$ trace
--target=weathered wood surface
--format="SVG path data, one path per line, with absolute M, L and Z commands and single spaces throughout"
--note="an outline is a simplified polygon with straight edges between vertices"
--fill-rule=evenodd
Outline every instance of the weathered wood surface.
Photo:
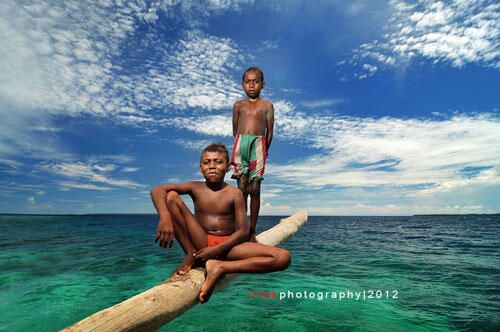
M 139 331 L 143 332 L 154 331 L 188 310 L 199 302 L 198 297 L 205 279 L 205 272 L 203 268 L 194 268 L 185 275 L 173 277 L 150 289 L 118 304 L 98 312 L 84 319 L 69 327 L 61 330 L 67 332 L 103 332 L 126 331 Z M 307 221 L 307 211 L 303 210 L 291 216 L 281 220 L 279 224 L 263 232 L 257 236 L 257 242 L 265 244 L 275 246 L 285 241 L 294 235 Z M 239 274 L 228 274 L 218 282 L 215 291 L 223 287 L 236 278 Z

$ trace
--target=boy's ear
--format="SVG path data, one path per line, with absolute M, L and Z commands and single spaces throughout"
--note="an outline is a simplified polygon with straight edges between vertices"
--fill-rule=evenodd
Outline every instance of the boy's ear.
M 227 170 L 227 172 L 231 172 L 230 171 L 232 167 L 232 164 L 230 163 L 228 163 Z
M 261 89 L 264 88 L 265 84 L 265 82 L 264 80 L 261 84 Z

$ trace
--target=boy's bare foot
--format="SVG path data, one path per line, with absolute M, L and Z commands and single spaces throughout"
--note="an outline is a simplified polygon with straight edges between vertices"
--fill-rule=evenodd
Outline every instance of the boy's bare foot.
M 223 274 L 222 267 L 222 262 L 218 260 L 210 259 L 205 263 L 206 271 L 206 280 L 202 286 L 200 295 L 199 296 L 200 303 L 204 303 L 208 301 L 212 293 L 216 283 L 219 277 Z
M 184 260 L 172 275 L 173 276 L 181 275 L 185 275 L 192 267 L 194 264 L 195 260 L 193 255 L 191 254 L 187 254 Z
M 249 240 L 247 241 L 257 243 L 256 236 L 257 235 L 253 234 L 249 237 Z

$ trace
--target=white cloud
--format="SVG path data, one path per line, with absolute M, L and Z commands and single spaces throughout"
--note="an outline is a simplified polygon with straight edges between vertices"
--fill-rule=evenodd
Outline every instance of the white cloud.
M 437 213 L 444 214 L 461 214 L 484 213 L 483 205 L 444 205 L 440 206 L 431 204 L 382 204 L 378 205 L 360 202 L 355 203 L 343 204 L 335 206 L 334 204 L 329 205 L 311 206 L 310 204 L 298 203 L 292 206 L 284 204 L 278 205 L 274 205 L 270 203 L 264 203 L 261 209 L 263 215 L 290 215 L 298 211 L 303 209 L 307 210 L 309 215 L 342 216 L 396 216 L 420 214 L 433 214 Z
M 432 193 L 453 193 L 466 188 L 478 189 L 500 184 L 500 171 L 497 162 L 500 158 L 500 118 L 489 114 L 472 115 L 456 115 L 450 118 L 441 115 L 433 119 L 400 119 L 388 117 L 377 119 L 334 116 L 315 116 L 299 111 L 295 105 L 287 101 L 279 100 L 274 103 L 275 109 L 275 135 L 293 144 L 305 145 L 321 151 L 300 160 L 292 160 L 284 165 L 270 162 L 265 171 L 273 181 L 293 184 L 293 188 L 286 190 L 293 192 L 302 188 L 322 189 L 334 187 L 353 188 L 377 188 L 378 194 L 386 190 L 386 199 L 392 199 L 403 196 L 407 198 L 429 197 Z M 215 115 L 195 118 L 174 118 L 168 120 L 168 124 L 201 134 L 227 136 L 231 135 L 231 124 L 230 117 Z M 270 191 L 263 191 L 263 198 L 271 200 L 278 198 L 280 191 Z M 203 142 L 187 142 L 188 147 L 200 149 Z M 383 206 L 380 211 L 389 211 L 385 203 L 377 206 Z M 369 190 L 358 194 L 368 197 Z M 178 144 L 184 143 L 179 139 Z
M 30 204 L 35 204 L 35 198 L 34 197 L 30 197 L 28 198 L 27 199 Z
M 270 40 L 266 40 L 262 42 L 262 46 L 257 49 L 257 52 L 260 52 L 273 50 L 278 49 L 281 43 L 281 40 L 273 40 L 275 41 Z
M 108 185 L 122 187 L 135 188 L 142 187 L 142 185 L 129 180 L 121 180 L 110 178 L 106 174 L 115 170 L 116 166 L 112 164 L 106 164 L 102 165 L 90 162 L 91 163 L 75 162 L 66 162 L 64 163 L 46 163 L 42 165 L 42 169 L 51 173 L 68 177 L 75 179 L 87 180 L 93 182 L 103 183 Z M 67 182 L 60 183 L 65 187 L 89 189 L 94 189 L 99 188 L 94 185 L 86 184 L 78 184 Z M 107 188 L 98 190 L 106 190 L 109 188 L 105 187 L 98 187 L 100 188 Z
M 311 188 L 323 188 L 327 186 L 355 187 L 396 186 L 413 186 L 412 194 L 449 190 L 473 184 L 494 185 L 500 181 L 500 173 L 497 162 L 500 158 L 500 119 L 487 115 L 470 116 L 458 115 L 446 120 L 414 119 L 403 120 L 386 117 L 379 119 L 316 117 L 306 117 L 295 111 L 292 104 L 279 101 L 276 105 L 277 130 L 281 137 L 309 142 L 309 145 L 322 151 L 303 160 L 284 165 L 270 164 L 267 171 L 273 179 Z M 467 169 L 477 170 L 467 175 Z
M 134 167 L 125 167 L 120 171 L 129 173 L 133 172 L 136 172 L 140 170 L 142 168 Z
M 222 136 L 232 136 L 232 118 L 228 116 L 218 115 L 209 116 L 191 117 L 188 118 L 184 117 L 177 117 L 165 120 L 163 125 L 168 125 L 189 130 L 198 133 L 207 135 Z
M 318 108 L 331 106 L 346 102 L 343 98 L 332 98 L 330 99 L 324 99 L 309 101 L 302 101 L 300 104 L 308 108 L 314 109 Z
M 416 191 L 408 195 L 410 197 L 422 197 L 435 195 L 439 193 L 446 193 L 460 190 L 466 187 L 475 187 L 500 186 L 500 173 L 498 168 L 490 168 L 492 169 L 481 170 L 478 174 L 471 178 L 462 178 L 460 177 L 449 179 L 429 188 Z
M 90 190 L 107 191 L 112 190 L 114 189 L 110 187 L 100 186 L 92 184 L 83 184 L 65 181 L 59 183 L 62 191 L 68 191 L 71 189 L 83 189 Z
M 214 109 L 230 106 L 227 100 L 241 95 L 235 83 L 229 79 L 228 70 L 236 66 L 240 55 L 230 39 L 205 36 L 199 31 L 186 32 L 185 37 L 170 45 L 160 45 L 155 39 L 147 40 L 153 47 L 151 51 L 154 56 L 134 70 L 140 74 L 130 74 L 118 60 L 110 60 L 125 51 L 123 43 L 131 37 L 144 14 L 149 11 L 145 3 L 140 7 L 128 1 L 108 9 L 107 4 L 81 1 L 68 1 L 63 5 L 45 3 L 26 5 L 5 1 L 0 8 L 3 15 L 0 25 L 3 42 L 0 47 L 2 79 L 0 83 L 0 93 L 13 105 L 26 108 L 69 114 L 89 113 L 100 117 L 115 114 L 131 114 L 148 118 L 146 111 L 152 108 L 171 106 L 183 109 L 187 107 Z M 165 10 L 169 10 L 169 6 L 161 5 Z M 153 4 L 154 11 L 159 9 Z
M 86 114 L 150 130 L 162 125 L 165 118 L 181 111 L 192 113 L 230 108 L 235 100 L 242 97 L 241 90 L 231 75 L 244 58 L 240 53 L 236 44 L 231 39 L 208 36 L 198 30 L 182 31 L 169 43 L 151 33 L 137 30 L 138 25 L 146 22 L 153 31 L 158 27 L 156 20 L 160 9 L 168 16 L 178 10 L 185 14 L 189 9 L 206 14 L 238 9 L 249 2 L 218 2 L 206 1 L 202 9 L 197 2 L 163 2 L 143 3 L 123 2 L 114 4 L 69 0 L 63 4 L 46 2 L 38 3 L 8 1 L 0 3 L 0 70 L 3 74 L 0 83 L 0 115 L 2 119 L 0 126 L 0 156 L 17 155 L 38 159 L 71 160 L 71 156 L 62 152 L 64 148 L 48 137 L 62 131 L 51 123 L 55 116 L 78 116 Z M 124 60 L 135 57 L 143 59 L 132 66 Z M 130 43 L 143 43 L 145 47 L 129 48 Z M 188 19 L 175 15 L 170 20 Z M 143 52 L 144 54 L 128 54 L 127 52 Z
M 233 101 L 243 96 L 240 88 L 230 75 L 230 71 L 238 66 L 239 54 L 236 43 L 228 39 L 206 36 L 198 31 L 188 32 L 186 38 L 178 41 L 172 49 L 172 53 L 163 58 L 161 62 L 149 69 L 146 77 L 136 79 L 138 89 L 147 92 L 149 107 L 163 108 L 170 107 L 184 110 L 188 108 L 212 110 L 216 109 L 231 108 Z
M 368 70 L 368 71 L 373 73 L 374 72 L 378 69 L 376 68 L 378 67 L 367 64 L 364 64 L 363 67 L 363 69 Z
M 285 204 L 279 205 L 271 205 L 273 204 L 264 201 L 260 208 L 259 215 L 291 215 L 299 210 L 301 210 L 295 207 L 291 207 L 291 206 Z
M 17 170 L 23 167 L 24 165 L 23 163 L 18 161 L 7 159 L 0 159 L 0 164 L 2 164 L 7 166 L 13 169 L 15 169 Z
M 28 4 L 19 2 L 5 1 L 0 6 L 2 17 L 0 21 L 0 29 L 3 41 L 0 47 L 1 60 L 0 65 L 3 78 L 0 82 L 0 90 L 3 96 L 16 106 L 42 110 L 61 111 L 72 113 L 89 109 L 93 113 L 103 112 L 102 105 L 94 101 L 97 91 L 106 91 L 106 86 L 110 80 L 113 67 L 110 58 L 117 53 L 121 40 L 134 31 L 136 23 L 135 15 L 147 9 L 138 7 L 126 2 L 121 5 L 110 7 L 105 3 L 88 3 L 84 1 L 67 1 L 63 4 L 43 2 Z
M 455 67 L 462 67 L 469 63 L 473 63 L 500 68 L 500 4 L 487 1 L 467 1 L 457 0 L 445 2 L 419 1 L 413 5 L 408 5 L 402 1 L 396 0 L 391 2 L 395 11 L 387 26 L 387 33 L 379 39 L 362 45 L 356 49 L 351 63 L 355 63 L 362 59 L 371 59 L 381 65 L 404 65 L 417 56 L 428 58 L 436 63 L 441 62 L 449 63 Z M 374 69 L 373 65 L 363 64 L 363 73 L 358 73 L 359 78 L 369 76 Z
M 174 139 L 172 142 L 177 144 L 181 146 L 186 149 L 200 152 L 206 147 L 211 144 L 215 142 L 214 140 L 198 140 L 192 141 L 194 140 L 180 139 Z

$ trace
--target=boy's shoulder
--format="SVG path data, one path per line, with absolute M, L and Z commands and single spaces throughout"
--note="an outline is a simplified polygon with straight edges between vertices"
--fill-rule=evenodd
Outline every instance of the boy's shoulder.
M 184 184 L 184 185 L 188 185 L 193 191 L 200 190 L 206 187 L 206 183 L 203 181 L 189 181 L 185 183 Z
M 227 184 L 227 188 L 231 196 L 233 197 L 234 201 L 235 202 L 239 200 L 242 201 L 243 199 L 243 194 L 241 190 L 234 186 L 226 183 Z
M 224 181 L 223 180 L 223 185 L 222 190 L 225 192 L 232 193 L 240 191 L 238 188 Z
M 226 190 L 227 194 L 228 194 L 234 197 L 239 196 L 243 197 L 241 190 L 236 187 L 232 185 L 227 183 L 228 182 L 224 182 L 226 186 L 225 186 L 224 190 Z
M 223 182 L 227 185 L 227 189 L 234 192 L 241 192 L 240 189 L 239 189 L 236 187 L 232 185 L 227 183 L 228 182 Z
M 184 183 L 187 184 L 197 186 L 201 185 L 205 183 L 204 181 L 189 181 Z
M 263 105 L 267 106 L 271 106 L 273 105 L 270 101 L 260 98 L 259 98 L 258 102 L 262 104 Z
M 239 107 L 243 105 L 244 104 L 246 104 L 247 100 L 248 99 L 243 99 L 239 100 L 234 103 L 234 107 Z
M 266 108 L 274 108 L 272 102 L 265 100 L 261 99 L 263 102 Z

